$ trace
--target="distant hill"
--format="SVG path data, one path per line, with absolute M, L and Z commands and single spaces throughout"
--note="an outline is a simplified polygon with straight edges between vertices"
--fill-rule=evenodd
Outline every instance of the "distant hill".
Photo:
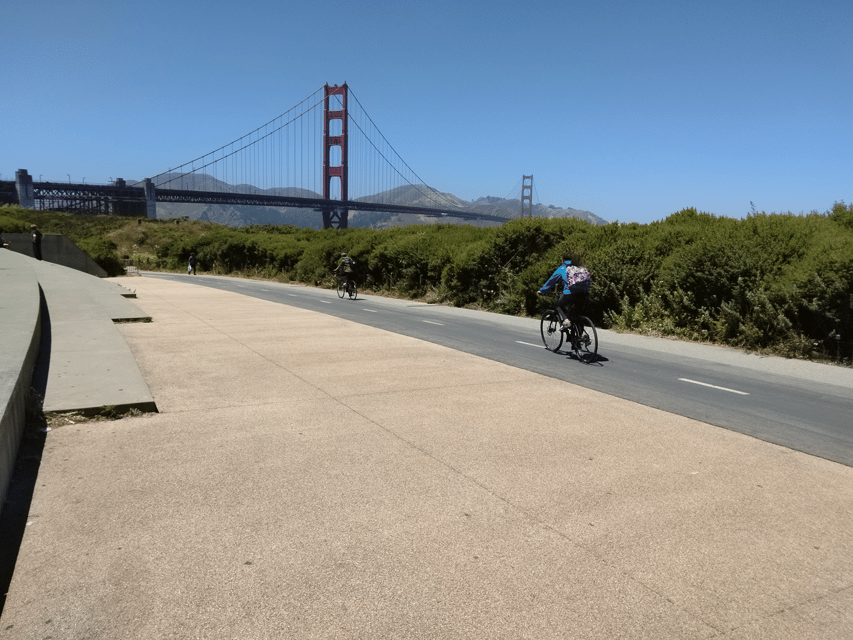
M 470 211 L 479 211 L 496 215 L 505 215 L 512 218 L 519 217 L 521 206 L 520 200 L 514 199 L 510 200 L 491 196 L 486 196 L 469 203 L 465 208 Z M 597 225 L 607 224 L 607 221 L 588 211 L 566 208 L 559 208 L 553 205 L 546 206 L 538 203 L 532 205 L 532 216 L 540 218 L 563 218 L 568 217 L 581 219 Z
M 165 219 L 186 217 L 193 220 L 205 220 L 233 227 L 254 225 L 279 225 L 286 224 L 306 228 L 320 229 L 322 225 L 321 214 L 313 209 L 248 206 L 167 203 L 158 203 L 156 209 L 158 219 Z M 465 201 L 451 194 L 443 193 L 425 185 L 406 185 L 355 200 L 402 205 L 453 209 L 499 216 L 511 219 L 520 216 L 520 201 L 487 196 L 473 201 Z M 295 188 L 260 189 L 248 184 L 230 185 L 204 174 L 182 175 L 168 175 L 158 178 L 158 184 L 171 177 L 172 181 L 166 188 L 212 191 L 222 191 L 317 198 L 322 196 L 314 191 Z M 351 211 L 348 220 L 350 227 L 367 228 L 383 228 L 416 224 L 454 223 L 481 226 L 495 226 L 500 223 L 487 221 L 466 221 L 458 218 L 362 211 Z M 598 225 L 607 224 L 605 220 L 588 211 L 533 204 L 533 217 L 552 218 L 573 217 Z

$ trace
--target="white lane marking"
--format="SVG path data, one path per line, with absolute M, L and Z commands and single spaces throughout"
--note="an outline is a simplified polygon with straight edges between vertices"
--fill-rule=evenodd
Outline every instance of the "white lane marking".
M 332 302 L 330 301 L 324 300 L 319 301 L 326 304 L 332 304 Z
M 741 391 L 718 386 L 698 381 L 688 379 L 684 378 L 679 378 L 678 380 L 694 384 L 716 389 L 741 395 L 750 395 L 749 393 Z
M 362 310 L 375 313 L 378 311 L 371 309 L 364 309 Z
M 436 325 L 443 326 L 444 326 L 444 323 L 437 322 L 426 320 L 422 320 L 422 322 Z
M 269 290 L 267 289 L 260 289 L 260 290 L 265 292 L 269 292 Z
M 544 345 L 540 344 L 536 344 L 520 341 L 516 341 L 516 343 L 528 346 L 540 348 L 545 348 Z
M 300 297 L 295 294 L 287 294 L 288 296 L 293 297 Z

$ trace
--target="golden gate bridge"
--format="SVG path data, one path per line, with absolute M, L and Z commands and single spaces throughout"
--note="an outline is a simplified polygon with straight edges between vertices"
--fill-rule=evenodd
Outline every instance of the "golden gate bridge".
M 77 213 L 134 216 L 156 218 L 156 203 L 191 203 L 308 208 L 321 214 L 323 228 L 347 228 L 349 212 L 368 211 L 505 222 L 507 217 L 466 210 L 464 202 L 425 185 L 385 138 L 346 83 L 339 86 L 326 84 L 286 112 L 230 143 L 141 181 L 129 184 L 121 178 L 109 184 L 80 184 L 34 181 L 25 169 L 18 170 L 15 181 L 0 181 L 0 202 L 16 203 L 28 208 L 58 210 Z

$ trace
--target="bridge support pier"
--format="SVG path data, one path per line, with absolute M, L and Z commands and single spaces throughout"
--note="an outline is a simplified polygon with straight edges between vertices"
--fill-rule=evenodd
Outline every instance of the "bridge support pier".
M 16 170 L 16 188 L 18 197 L 18 201 L 21 206 L 28 209 L 35 209 L 35 196 L 32 176 L 28 174 L 27 170 L 23 169 Z
M 156 191 L 155 186 L 150 178 L 145 178 L 144 185 L 146 216 L 150 219 L 156 219 Z
M 348 210 L 335 207 L 324 208 L 321 209 L 322 215 L 322 229 L 329 229 L 334 228 L 339 229 L 344 229 L 348 228 Z

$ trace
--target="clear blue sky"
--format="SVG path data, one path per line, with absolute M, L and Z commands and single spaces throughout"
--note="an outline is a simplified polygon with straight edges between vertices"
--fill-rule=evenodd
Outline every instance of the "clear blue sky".
M 135 3 L 119 0 L 35 0 L 4 10 L 0 102 L 0 175 L 9 180 L 20 167 L 45 180 L 104 182 L 119 176 L 134 180 L 153 175 L 228 143 L 289 109 L 323 85 L 347 82 L 371 118 L 407 163 L 428 185 L 465 199 L 518 194 L 522 174 L 534 174 L 534 201 L 591 211 L 607 220 L 652 222 L 688 206 L 720 215 L 740 218 L 750 210 L 797 213 L 828 210 L 836 200 L 853 201 L 853 53 L 848 42 L 853 31 L 853 4 L 849 0 L 585 1 L 440 0 L 429 2 L 327 0 L 323 2 L 157 0 Z

